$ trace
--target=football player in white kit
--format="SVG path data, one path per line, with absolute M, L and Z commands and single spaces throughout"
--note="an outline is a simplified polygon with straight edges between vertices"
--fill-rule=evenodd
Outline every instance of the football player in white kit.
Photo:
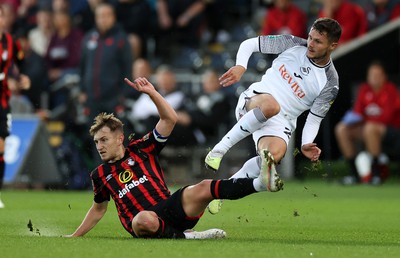
M 331 59 L 331 54 L 337 46 L 341 35 L 341 27 L 336 20 L 328 18 L 319 18 L 312 25 L 307 40 L 290 35 L 269 35 L 248 39 L 242 42 L 237 53 L 236 64 L 220 77 L 221 86 L 227 87 L 239 81 L 246 70 L 248 61 L 253 52 L 259 52 L 267 54 L 279 54 L 260 81 L 254 83 L 240 95 L 235 112 L 237 123 L 208 154 L 205 159 L 206 166 L 214 171 L 218 170 L 223 156 L 231 147 L 251 133 L 259 155 L 248 160 L 240 170 L 231 177 L 236 178 L 250 177 L 255 179 L 261 171 L 266 169 L 269 176 L 266 181 L 261 184 L 254 184 L 255 188 L 262 186 L 266 187 L 268 191 L 277 192 L 283 188 L 283 183 L 276 171 L 275 166 L 285 155 L 290 137 L 295 129 L 298 116 L 306 110 L 310 110 L 303 129 L 301 150 L 304 155 L 312 161 L 318 161 L 321 151 L 313 141 L 317 134 L 322 120 L 326 115 L 338 93 L 339 87 L 338 75 Z M 208 206 L 211 213 L 218 213 L 221 202 L 215 201 Z

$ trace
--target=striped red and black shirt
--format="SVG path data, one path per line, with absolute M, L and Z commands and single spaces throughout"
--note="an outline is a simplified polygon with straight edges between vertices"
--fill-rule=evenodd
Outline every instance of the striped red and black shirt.
M 14 63 L 19 67 L 21 67 L 22 60 L 24 59 L 24 54 L 18 41 L 15 41 L 9 33 L 3 33 L 0 42 L 0 82 L 1 86 L 0 91 L 0 109 L 4 110 L 9 108 L 9 99 L 11 94 L 8 86 L 7 81 L 8 75 L 13 63 Z
M 140 139 L 131 141 L 125 151 L 124 157 L 120 160 L 114 163 L 104 163 L 91 172 L 94 194 L 94 201 L 98 203 L 109 201 L 111 196 L 115 203 L 121 223 L 128 232 L 132 234 L 131 222 L 136 214 L 153 206 L 160 201 L 168 198 L 170 194 L 164 179 L 164 174 L 159 162 L 158 155 L 165 145 L 166 139 L 162 137 L 154 130 Z

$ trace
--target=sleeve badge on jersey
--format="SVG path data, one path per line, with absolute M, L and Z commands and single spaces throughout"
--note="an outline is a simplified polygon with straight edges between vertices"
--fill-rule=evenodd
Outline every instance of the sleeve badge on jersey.
M 135 134 L 136 133 L 131 133 L 128 137 L 129 142 L 130 141 L 134 140 Z
M 150 133 L 148 133 L 142 137 L 143 141 L 145 141 L 149 139 L 150 135 Z

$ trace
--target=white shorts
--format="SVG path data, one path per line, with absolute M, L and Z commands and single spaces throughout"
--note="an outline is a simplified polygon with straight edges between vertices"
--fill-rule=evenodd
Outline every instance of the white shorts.
M 252 134 L 256 149 L 259 141 L 262 137 L 269 136 L 279 137 L 285 141 L 287 146 L 292 135 L 296 127 L 296 120 L 291 119 L 287 119 L 282 112 L 268 119 L 261 128 L 256 131 Z M 256 89 L 262 86 L 258 83 L 253 83 L 248 89 L 241 93 L 239 97 L 235 111 L 236 119 L 239 120 L 243 115 L 247 113 L 245 106 L 248 100 L 252 97 L 258 94 L 263 93 L 268 93 L 265 89 L 265 85 L 261 92 Z

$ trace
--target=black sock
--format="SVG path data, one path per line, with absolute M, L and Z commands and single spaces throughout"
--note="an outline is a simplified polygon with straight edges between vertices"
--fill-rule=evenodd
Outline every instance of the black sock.
M 4 153 L 0 153 L 0 190 L 2 189 L 4 176 L 5 172 L 5 168 Z
M 372 160 L 371 168 L 371 172 L 372 176 L 376 177 L 374 176 L 380 177 L 380 175 L 379 162 L 378 157 L 373 157 Z
M 248 195 L 252 194 L 256 192 L 253 185 L 253 179 L 243 178 L 236 178 L 232 179 L 214 180 L 211 183 L 211 193 L 215 199 L 228 199 L 232 200 L 239 199 Z
M 357 168 L 355 162 L 355 158 L 352 158 L 348 160 L 348 162 L 350 166 L 350 171 L 351 175 L 355 177 L 358 181 L 360 179 L 359 176 Z
M 166 223 L 160 218 L 158 218 L 160 226 L 156 233 L 156 236 L 159 238 L 185 238 L 185 236 L 183 232 L 177 229 L 176 229 L 167 223 Z

